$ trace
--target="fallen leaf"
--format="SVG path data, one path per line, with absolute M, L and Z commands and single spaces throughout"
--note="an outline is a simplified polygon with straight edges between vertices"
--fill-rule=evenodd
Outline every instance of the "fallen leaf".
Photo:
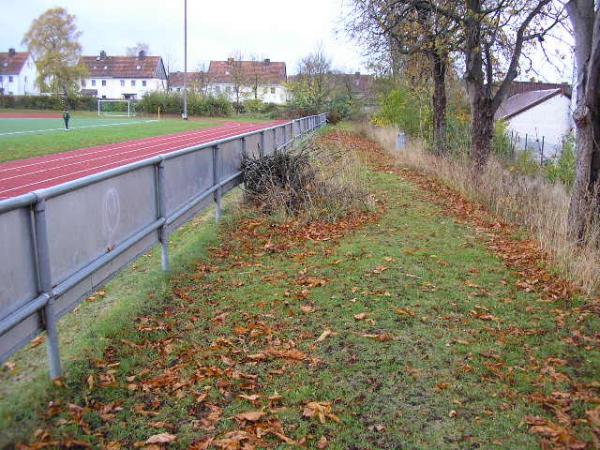
M 319 337 L 316 342 L 321 342 L 323 341 L 332 334 L 332 331 L 329 329 L 325 329 Z
M 327 448 L 329 443 L 328 442 L 327 438 L 324 436 L 322 436 L 319 440 L 317 444 L 317 448 L 320 449 L 325 449 Z
M 265 413 L 261 411 L 249 411 L 247 412 L 241 413 L 235 416 L 238 419 L 247 421 L 251 422 L 255 422 L 258 421 L 265 416 Z
M 364 320 L 368 317 L 368 313 L 363 313 L 365 312 L 354 315 L 354 319 L 358 321 L 360 321 Z
M 166 444 L 174 442 L 176 440 L 176 436 L 172 434 L 168 433 L 161 433 L 152 436 L 145 441 L 145 444 Z

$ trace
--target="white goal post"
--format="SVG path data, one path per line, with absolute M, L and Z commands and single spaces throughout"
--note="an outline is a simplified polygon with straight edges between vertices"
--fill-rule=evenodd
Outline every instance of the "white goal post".
M 135 106 L 135 101 L 128 99 L 98 99 L 98 116 L 123 117 L 133 117 L 136 115 Z

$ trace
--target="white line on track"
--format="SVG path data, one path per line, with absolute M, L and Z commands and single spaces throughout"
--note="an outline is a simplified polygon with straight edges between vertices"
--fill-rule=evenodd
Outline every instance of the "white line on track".
M 131 150 L 115 153 L 111 153 L 93 158 L 84 159 L 80 159 L 73 162 L 53 167 L 44 167 L 40 170 L 34 171 L 29 171 L 26 173 L 20 173 L 10 176 L 1 178 L 4 181 L 34 175 L 47 172 L 51 170 L 62 169 L 71 166 L 82 164 L 88 164 L 100 160 L 109 158 L 113 159 L 117 159 L 122 156 L 131 153 L 135 153 L 157 147 L 163 147 L 168 142 L 154 141 L 148 143 L 149 145 L 139 147 L 135 147 Z M 210 132 L 202 135 L 195 135 L 183 138 L 182 140 L 180 135 L 177 139 L 172 139 L 177 148 L 184 148 L 188 145 L 196 143 L 198 138 L 204 138 L 215 137 L 220 138 L 223 131 L 227 131 L 227 128 L 223 129 L 214 129 Z M 254 128 L 254 125 L 247 125 L 236 129 L 236 133 Z M 162 148 L 162 150 L 168 152 L 176 150 Z M 46 163 L 55 162 L 52 160 Z M 89 154 L 81 156 L 90 156 Z M 204 130 L 208 132 L 210 130 Z
M 38 181 L 14 187 L 1 191 L 0 192 L 0 199 L 8 197 L 2 194 L 21 189 L 26 187 L 29 188 L 36 185 L 64 178 L 70 177 L 77 174 L 93 171 L 93 173 L 99 172 L 98 170 L 112 165 L 119 164 L 117 167 L 134 161 L 138 158 L 135 157 L 109 163 L 68 173 Z M 144 159 L 160 154 L 165 153 L 165 149 L 159 149 L 158 151 L 144 155 Z M 235 136 L 239 134 L 239 130 L 234 131 L 218 137 L 225 138 Z M 177 149 L 173 149 L 166 152 L 178 150 Z
M 114 153 L 114 150 L 125 149 L 139 145 L 140 139 L 133 141 L 126 141 L 115 145 L 107 144 L 87 149 L 82 149 L 69 152 L 43 156 L 38 158 L 36 162 L 21 161 L 24 164 L 18 164 L 19 161 L 7 162 L 5 167 L 0 166 L 0 174 L 24 168 L 28 168 L 39 165 L 46 165 L 54 162 L 80 158 L 83 156 L 90 156 L 109 152 L 113 156 L 117 156 L 122 153 Z M 166 143 L 172 140 L 178 142 L 181 138 L 194 137 L 202 137 L 207 134 L 211 136 L 214 132 L 246 126 L 239 123 L 224 125 L 219 127 L 200 130 L 194 130 L 178 134 L 165 135 L 146 138 L 141 139 L 143 141 L 148 140 L 148 143 Z
M 150 120 L 130 122 L 123 122 L 107 124 L 91 125 L 72 127 L 71 126 L 70 130 L 75 130 L 91 128 L 95 128 L 115 126 L 127 125 L 157 122 L 159 120 L 153 119 L 155 120 Z M 25 134 L 42 133 L 54 131 L 60 131 L 64 130 L 64 126 L 59 128 L 21 131 L 9 132 L 0 133 L 0 137 L 5 136 Z

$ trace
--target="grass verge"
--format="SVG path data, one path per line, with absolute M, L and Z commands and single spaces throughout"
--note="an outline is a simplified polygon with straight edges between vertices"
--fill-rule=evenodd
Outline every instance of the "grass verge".
M 590 448 L 597 443 L 600 358 L 597 336 L 600 320 L 592 302 L 568 289 L 556 295 L 563 282 L 550 278 L 537 282 L 527 279 L 539 262 L 527 254 L 513 256 L 510 242 L 491 240 L 497 227 L 482 210 L 446 192 L 443 205 L 431 200 L 436 185 L 427 185 L 397 169 L 376 145 L 353 134 L 337 131 L 321 137 L 329 145 L 359 152 L 372 167 L 367 176 L 380 205 L 378 214 L 351 214 L 333 223 L 276 222 L 251 212 L 228 217 L 219 232 L 221 242 L 194 263 L 193 270 L 172 276 L 165 300 L 158 303 L 150 292 L 140 314 L 109 337 L 101 358 L 81 358 L 71 364 L 65 381 L 46 397 L 53 403 L 39 403 L 40 427 L 33 439 L 22 433 L 21 440 L 49 446 L 124 448 L 270 448 L 302 445 L 311 448 L 353 449 L 392 448 L 537 448 L 540 444 L 562 448 Z

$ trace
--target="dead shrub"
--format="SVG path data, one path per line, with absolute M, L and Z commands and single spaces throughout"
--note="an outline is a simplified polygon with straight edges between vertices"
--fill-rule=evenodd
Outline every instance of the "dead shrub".
M 424 146 L 417 140 L 411 140 L 406 148 L 400 151 L 395 150 L 395 142 L 396 130 L 376 127 L 369 124 L 360 124 L 359 133 L 377 142 L 396 158 L 398 163 L 437 178 L 467 197 L 479 202 L 508 222 L 526 227 L 539 244 L 541 249 L 547 253 L 566 278 L 575 283 L 589 293 L 599 292 L 600 286 L 600 250 L 597 243 L 600 242 L 600 223 L 588 224 L 586 244 L 581 245 L 569 239 L 567 231 L 569 202 L 570 197 L 566 188 L 560 183 L 552 184 L 540 175 L 528 176 L 507 169 L 498 161 L 492 158 L 481 175 L 475 178 L 468 160 L 439 157 L 425 150 Z
M 374 208 L 374 200 L 368 191 L 365 179 L 365 170 L 355 154 L 346 150 L 326 148 L 312 141 L 287 151 L 276 151 L 272 154 L 261 157 L 244 156 L 241 164 L 244 183 L 244 200 L 267 215 L 280 216 L 284 219 L 292 218 L 296 220 L 311 221 L 315 220 L 332 222 L 354 211 L 366 211 Z

